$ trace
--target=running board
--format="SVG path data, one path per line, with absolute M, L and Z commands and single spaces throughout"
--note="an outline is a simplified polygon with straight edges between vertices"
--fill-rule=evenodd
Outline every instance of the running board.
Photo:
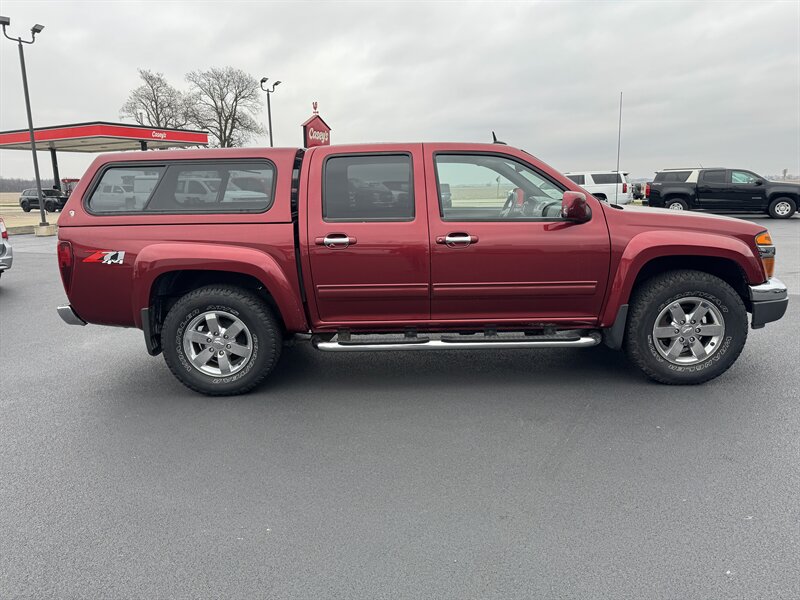
M 388 351 L 409 351 L 466 349 L 559 348 L 571 347 L 576 348 L 590 347 L 600 344 L 601 338 L 599 333 L 592 331 L 584 334 L 560 335 L 522 336 L 511 338 L 504 338 L 500 336 L 481 336 L 476 339 L 464 341 L 467 336 L 443 337 L 439 339 L 421 338 L 410 338 L 388 341 L 373 340 L 367 341 L 338 341 L 337 336 L 327 342 L 317 335 L 312 338 L 312 345 L 319 350 L 329 352 Z M 380 336 L 369 336 L 377 338 Z

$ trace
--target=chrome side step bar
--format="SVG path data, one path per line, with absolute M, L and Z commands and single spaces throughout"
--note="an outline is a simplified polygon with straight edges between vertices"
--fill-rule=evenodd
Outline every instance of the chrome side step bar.
M 430 339 L 423 338 L 381 342 L 377 341 L 360 342 L 352 341 L 342 342 L 333 340 L 325 341 L 317 335 L 312 338 L 312 345 L 319 350 L 329 352 L 386 351 L 409 351 L 466 349 L 559 348 L 571 347 L 580 348 L 595 346 L 601 342 L 601 335 L 597 332 L 592 331 L 572 337 L 555 335 L 541 336 L 532 336 L 528 339 L 513 338 L 504 340 L 500 336 L 494 340 L 489 336 L 467 341 L 456 340 L 452 338 Z

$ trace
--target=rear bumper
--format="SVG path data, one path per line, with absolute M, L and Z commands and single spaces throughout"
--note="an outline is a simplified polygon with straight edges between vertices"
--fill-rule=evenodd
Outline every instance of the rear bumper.
M 70 305 L 63 305 L 57 307 L 57 312 L 64 322 L 70 325 L 78 325 L 83 326 L 88 324 L 76 314 Z
M 751 326 L 754 328 L 761 328 L 767 323 L 779 320 L 786 312 L 788 305 L 788 291 L 785 285 L 778 278 L 770 278 L 766 283 L 749 287 L 752 307 L 752 313 Z
M 0 272 L 10 269 L 13 263 L 13 250 L 10 244 L 4 239 L 0 239 Z

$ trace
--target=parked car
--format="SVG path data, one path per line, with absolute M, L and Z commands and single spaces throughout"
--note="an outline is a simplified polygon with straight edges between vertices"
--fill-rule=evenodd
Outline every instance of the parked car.
M 105 184 L 97 189 L 95 196 L 95 206 L 100 208 L 107 209 L 114 207 L 132 207 L 133 205 L 130 199 L 132 190 L 126 190 L 126 186 L 115 184 Z
M 773 182 L 750 171 L 739 169 L 715 168 L 689 168 L 687 169 L 667 169 L 657 172 L 651 187 L 649 205 L 655 207 L 664 207 L 674 210 L 701 210 L 715 212 L 765 212 L 773 218 L 790 218 L 796 212 L 800 194 L 800 184 L 787 182 Z
M 582 172 L 569 172 L 564 174 L 570 179 L 599 199 L 618 204 L 627 204 L 631 202 L 630 186 L 627 180 L 628 173 L 613 171 L 586 171 Z
M 604 342 L 612 348 L 625 348 L 630 359 L 654 380 L 670 384 L 698 384 L 724 373 L 743 351 L 749 324 L 755 329 L 782 317 L 789 303 L 786 288 L 773 274 L 776 249 L 764 227 L 743 220 L 611 204 L 586 194 L 577 184 L 524 151 L 497 144 L 418 143 L 269 149 L 249 148 L 110 154 L 95 159 L 59 218 L 58 266 L 70 304 L 57 308 L 67 324 L 91 323 L 141 328 L 149 354 L 163 353 L 168 367 L 188 388 L 211 395 L 239 394 L 255 387 L 275 368 L 285 340 L 309 340 L 317 350 L 333 352 L 519 348 L 584 348 Z M 239 199 L 223 182 L 216 201 L 189 205 L 181 201 L 176 182 L 200 165 L 217 170 L 221 183 L 243 169 L 270 188 L 258 198 Z M 159 180 L 137 212 L 97 204 L 106 181 L 117 181 L 119 170 L 155 173 Z M 383 182 L 400 182 L 409 192 L 409 202 L 390 202 Z M 579 372 L 589 355 L 565 354 Z M 361 191 L 353 198 L 353 178 Z
M 56 189 L 42 189 L 45 205 L 46 212 L 54 212 L 62 210 L 67 200 L 67 195 Z M 27 213 L 34 209 L 39 209 L 39 198 L 37 188 L 23 190 L 19 200 L 19 204 L 23 211 Z
M 0 217 L 0 276 L 12 266 L 13 262 L 13 251 L 10 243 L 9 236 L 4 220 Z

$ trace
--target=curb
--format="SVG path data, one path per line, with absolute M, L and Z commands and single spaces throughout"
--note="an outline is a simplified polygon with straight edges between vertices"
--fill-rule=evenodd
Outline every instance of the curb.
M 9 235 L 33 234 L 35 226 L 33 225 L 27 225 L 23 226 L 19 226 L 7 227 L 7 231 Z

